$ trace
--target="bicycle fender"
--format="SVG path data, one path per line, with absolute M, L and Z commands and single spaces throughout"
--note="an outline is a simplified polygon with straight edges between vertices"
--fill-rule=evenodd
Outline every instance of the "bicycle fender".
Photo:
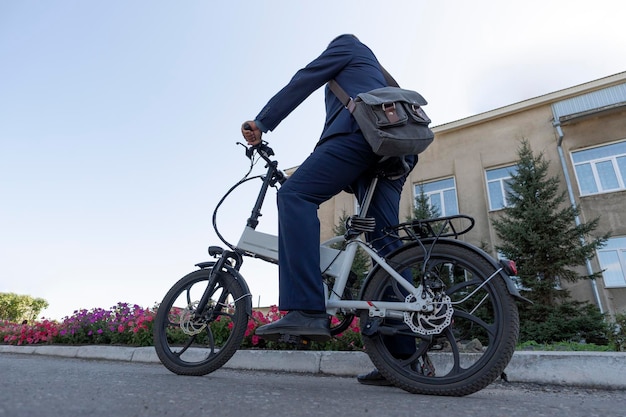
M 252 297 L 247 283 L 241 274 L 237 270 L 232 267 L 228 265 L 224 265 L 224 269 L 238 281 L 242 287 L 245 293 L 251 295 L 247 297 L 246 306 L 246 311 L 249 316 L 253 315 L 252 314 Z M 216 263 L 215 261 L 207 261 L 203 262 L 194 265 L 202 269 L 212 268 Z
M 510 278 L 494 258 L 480 248 L 465 242 L 455 239 L 440 238 L 436 240 L 439 243 L 443 243 L 462 247 L 471 251 L 482 257 L 486 261 L 492 265 L 496 270 L 500 269 L 500 273 L 498 274 L 505 283 L 508 291 L 515 299 L 533 304 L 532 302 L 520 294 L 518 289 Z M 416 247 L 422 247 L 418 242 L 411 242 L 397 249 L 386 256 L 386 258 L 390 258 L 395 255 L 404 251 L 410 250 Z M 380 265 L 376 265 L 367 276 L 361 288 L 361 292 L 366 288 L 371 276 L 372 276 L 380 269 Z M 432 238 L 429 238 L 421 240 L 422 244 L 427 247 L 436 239 Z M 361 293 L 359 299 L 362 299 Z

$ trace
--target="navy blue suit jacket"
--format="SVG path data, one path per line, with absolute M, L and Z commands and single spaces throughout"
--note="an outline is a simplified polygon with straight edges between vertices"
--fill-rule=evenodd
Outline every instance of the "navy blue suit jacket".
M 304 68 L 298 71 L 286 86 L 271 98 L 255 119 L 259 122 L 264 131 L 272 130 L 314 91 L 334 78 L 342 88 L 352 97 L 356 97 L 357 94 L 387 85 L 379 64 L 375 56 L 369 48 L 352 35 L 341 35 L 332 41 L 324 52 Z M 325 94 L 326 118 L 320 141 L 336 135 L 353 133 L 358 130 L 358 126 L 349 112 L 330 90 L 326 85 Z

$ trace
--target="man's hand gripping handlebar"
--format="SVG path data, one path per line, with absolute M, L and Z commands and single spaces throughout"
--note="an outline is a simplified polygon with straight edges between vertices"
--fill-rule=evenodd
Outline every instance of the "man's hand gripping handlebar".
M 253 121 L 249 121 L 242 124 L 242 134 L 246 140 L 248 146 L 246 149 L 246 156 L 251 159 L 255 151 L 265 160 L 269 163 L 270 162 L 269 157 L 274 155 L 273 150 L 268 146 L 266 142 L 262 141 L 261 139 L 262 132 L 255 126 Z M 254 129 L 255 127 L 258 134 L 258 141 L 257 136 Z
M 254 121 L 247 121 L 242 124 L 241 130 L 242 134 L 248 145 L 253 146 L 258 145 L 261 141 L 262 135 L 262 131 L 259 129 Z

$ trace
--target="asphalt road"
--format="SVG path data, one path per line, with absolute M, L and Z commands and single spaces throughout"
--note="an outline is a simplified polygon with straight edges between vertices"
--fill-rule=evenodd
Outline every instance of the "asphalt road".
M 413 395 L 396 388 L 363 386 L 353 378 L 304 374 L 230 370 L 221 370 L 203 377 L 183 377 L 172 374 L 159 364 L 151 364 L 73 359 L 32 355 L 0 354 L 0 416 L 58 417 L 101 416 L 193 416 L 226 415 L 260 417 L 288 417 L 329 415 L 350 417 L 367 415 L 388 416 L 475 416 L 488 417 L 545 416 L 592 417 L 626 416 L 626 392 L 498 382 L 475 394 L 460 398 Z

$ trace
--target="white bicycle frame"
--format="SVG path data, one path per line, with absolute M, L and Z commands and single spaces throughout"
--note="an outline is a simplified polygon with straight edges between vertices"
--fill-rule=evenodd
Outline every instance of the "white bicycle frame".
M 429 296 L 422 299 L 421 294 L 422 290 L 421 286 L 416 288 L 393 268 L 368 244 L 359 237 L 349 239 L 344 250 L 338 250 L 331 247 L 336 244 L 346 242 L 346 236 L 337 236 L 320 244 L 320 269 L 324 274 L 334 278 L 334 284 L 332 289 L 328 289 L 325 283 L 327 312 L 332 315 L 336 314 L 338 310 L 350 311 L 361 310 L 369 310 L 370 317 L 385 317 L 403 319 L 405 312 L 432 312 L 434 308 Z M 359 247 L 363 249 L 368 255 L 409 293 L 413 302 L 404 302 L 357 300 L 346 300 L 341 297 L 346 287 L 353 262 Z M 237 245 L 237 249 L 272 262 L 278 262 L 279 253 L 277 236 L 257 231 L 250 226 L 246 226 Z M 378 177 L 374 177 L 367 192 L 358 216 L 365 217 L 378 181 Z

